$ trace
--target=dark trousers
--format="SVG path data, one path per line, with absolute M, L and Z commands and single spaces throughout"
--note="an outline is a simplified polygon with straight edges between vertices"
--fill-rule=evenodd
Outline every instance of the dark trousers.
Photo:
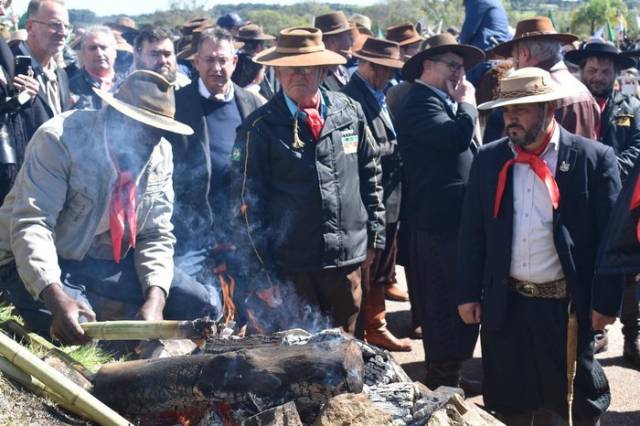
M 134 265 L 134 257 L 131 253 L 118 264 L 113 261 L 86 258 L 81 261 L 59 260 L 62 271 L 62 287 L 66 294 L 85 303 L 93 309 L 99 321 L 106 320 L 133 319 L 144 302 L 144 298 Z M 204 286 L 176 268 L 163 316 L 167 319 L 188 320 L 203 317 L 219 318 L 220 302 L 218 292 L 213 288 Z M 51 313 L 41 301 L 36 301 L 25 288 L 17 273 L 15 263 L 11 263 L 0 268 L 0 290 L 6 300 L 12 303 L 30 328 L 43 336 L 48 337 L 51 324 Z
M 478 337 L 478 326 L 464 324 L 458 314 L 455 290 L 457 251 L 457 232 L 432 233 L 413 229 L 411 237 L 411 256 L 410 261 L 413 286 L 415 290 L 415 300 L 421 307 L 420 324 L 422 327 L 423 341 L 427 362 L 440 362 L 463 361 L 471 357 Z
M 354 334 L 362 297 L 360 264 L 350 266 L 307 272 L 283 272 L 283 281 L 291 284 L 296 295 L 301 299 L 297 305 L 289 303 L 284 306 L 288 309 L 291 320 L 291 324 L 295 324 L 303 316 L 307 317 L 305 322 L 308 322 L 309 311 L 318 311 L 329 319 L 331 326 L 341 327 L 350 334 Z
M 501 329 L 493 330 L 483 328 L 481 333 L 484 386 L 483 393 L 486 408 L 508 416 L 547 410 L 567 419 L 566 393 L 567 387 L 566 369 L 567 321 L 567 300 L 530 298 L 510 292 L 506 319 Z M 605 412 L 611 402 L 608 382 L 601 366 L 594 358 L 591 344 L 592 336 L 589 318 L 579 319 L 577 370 L 574 386 L 573 418 L 578 421 L 593 422 Z
M 397 242 L 397 264 L 403 266 L 410 300 L 412 320 L 412 329 L 420 325 L 420 312 L 422 308 L 416 297 L 415 285 L 413 281 L 413 277 L 410 260 L 411 256 L 411 232 L 409 223 L 405 221 L 406 222 L 400 222 L 400 227 L 398 231 Z

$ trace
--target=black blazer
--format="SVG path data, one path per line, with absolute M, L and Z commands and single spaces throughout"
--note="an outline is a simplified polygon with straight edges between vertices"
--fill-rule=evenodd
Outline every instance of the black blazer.
M 404 194 L 408 222 L 416 229 L 433 232 L 456 231 L 458 227 L 466 183 L 476 147 L 473 141 L 475 121 L 477 117 L 477 108 L 467 103 L 459 103 L 456 115 L 452 110 L 432 89 L 420 83 L 413 83 L 405 100 L 397 111 L 395 121 L 400 150 L 408 186 Z
M 213 206 L 209 205 L 209 194 L 212 171 L 211 166 L 209 139 L 206 120 L 202 106 L 202 98 L 198 91 L 198 80 L 197 76 L 190 84 L 176 92 L 176 112 L 175 119 L 190 126 L 194 130 L 194 134 L 190 136 L 169 135 L 168 138 L 172 144 L 174 160 L 174 173 L 173 177 L 175 195 L 174 222 L 176 239 L 183 240 L 194 239 L 205 234 L 209 235 L 213 225 Z M 252 93 L 234 84 L 234 98 L 241 116 L 242 120 L 262 105 L 262 101 Z M 179 250 L 182 241 L 177 241 Z
M 55 115 L 48 102 L 45 88 L 41 85 L 39 92 L 33 101 L 30 107 L 22 109 L 20 112 L 24 122 L 28 140 L 42 124 Z M 71 97 L 68 78 L 66 72 L 63 68 L 59 67 L 55 70 L 59 87 L 62 112 L 69 110 L 74 106 Z M 22 55 L 24 54 L 20 49 L 18 44 L 12 49 L 13 55 Z
M 622 295 L 622 281 L 614 276 L 593 278 L 597 249 L 602 240 L 609 215 L 621 187 L 618 168 L 614 151 L 602 144 L 570 133 L 561 128 L 556 177 L 560 192 L 560 204 L 553 216 L 554 242 L 579 319 L 590 324 L 589 317 L 592 308 L 604 314 L 617 315 Z M 510 169 L 499 215 L 494 219 L 493 210 L 499 172 L 505 163 L 514 156 L 506 137 L 482 147 L 473 163 L 466 194 L 459 237 L 459 253 L 457 290 L 459 303 L 482 302 L 482 326 L 497 330 L 504 322 L 507 309 L 508 281 L 510 274 L 513 222 L 513 173 Z
M 390 120 L 381 114 L 381 108 L 366 84 L 358 74 L 354 74 L 347 85 L 342 89 L 343 93 L 360 103 L 367 119 L 368 126 L 376 142 L 380 152 L 383 175 L 382 181 L 386 218 L 386 224 L 396 223 L 399 219 L 401 196 L 401 188 L 402 174 L 400 156 L 395 130 Z

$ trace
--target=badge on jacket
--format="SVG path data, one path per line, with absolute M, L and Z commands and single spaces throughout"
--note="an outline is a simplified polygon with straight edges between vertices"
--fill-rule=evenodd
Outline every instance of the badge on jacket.
M 358 147 L 358 135 L 356 135 L 352 129 L 348 129 L 341 132 L 341 137 L 343 148 L 345 154 L 353 154 L 357 153 Z
M 631 125 L 631 118 L 634 116 L 627 114 L 623 114 L 616 116 L 615 120 L 617 128 L 618 127 L 630 127 Z

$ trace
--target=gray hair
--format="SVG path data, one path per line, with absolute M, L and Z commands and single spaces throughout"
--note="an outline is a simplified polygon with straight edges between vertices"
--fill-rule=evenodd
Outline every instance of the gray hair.
M 200 39 L 197 46 L 197 51 L 199 52 L 203 44 L 207 41 L 217 44 L 223 41 L 226 41 L 230 43 L 232 50 L 235 54 L 234 41 L 232 34 L 228 31 L 219 27 L 215 27 L 202 31 Z
M 30 18 L 37 14 L 40 8 L 43 3 L 54 3 L 62 6 L 66 6 L 64 0 L 31 0 L 28 5 L 27 12 L 27 17 Z
M 88 28 L 81 36 L 79 47 L 81 51 L 90 37 L 100 34 L 106 35 L 109 39 L 108 44 L 112 47 L 116 48 L 117 42 L 115 36 L 113 32 L 109 27 L 101 25 L 96 25 Z
M 516 43 L 517 49 L 523 47 L 529 50 L 532 57 L 536 58 L 540 61 L 554 60 L 556 62 L 562 61 L 561 44 L 559 41 L 549 40 L 525 40 Z

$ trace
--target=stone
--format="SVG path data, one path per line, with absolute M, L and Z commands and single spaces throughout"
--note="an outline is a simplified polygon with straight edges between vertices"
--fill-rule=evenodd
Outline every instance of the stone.
M 456 395 L 464 398 L 464 394 L 463 389 L 451 387 L 442 386 L 439 387 L 429 395 L 418 400 L 414 406 L 413 413 L 413 417 L 414 421 L 429 420 L 435 412 L 445 407 L 451 398 Z
M 241 423 L 241 426 L 302 426 L 303 424 L 301 420 L 295 404 L 292 400 L 283 405 L 269 409 L 248 418 Z
M 391 415 L 373 405 L 366 394 L 356 394 L 348 393 L 335 396 L 327 402 L 314 422 L 314 426 L 333 426 L 352 425 L 350 426 L 392 425 L 393 423 Z
M 413 411 L 414 404 L 417 398 L 415 388 L 413 383 L 393 383 L 376 386 L 367 387 L 365 392 L 374 406 L 381 409 L 390 414 L 394 421 L 407 418 L 411 419 Z

